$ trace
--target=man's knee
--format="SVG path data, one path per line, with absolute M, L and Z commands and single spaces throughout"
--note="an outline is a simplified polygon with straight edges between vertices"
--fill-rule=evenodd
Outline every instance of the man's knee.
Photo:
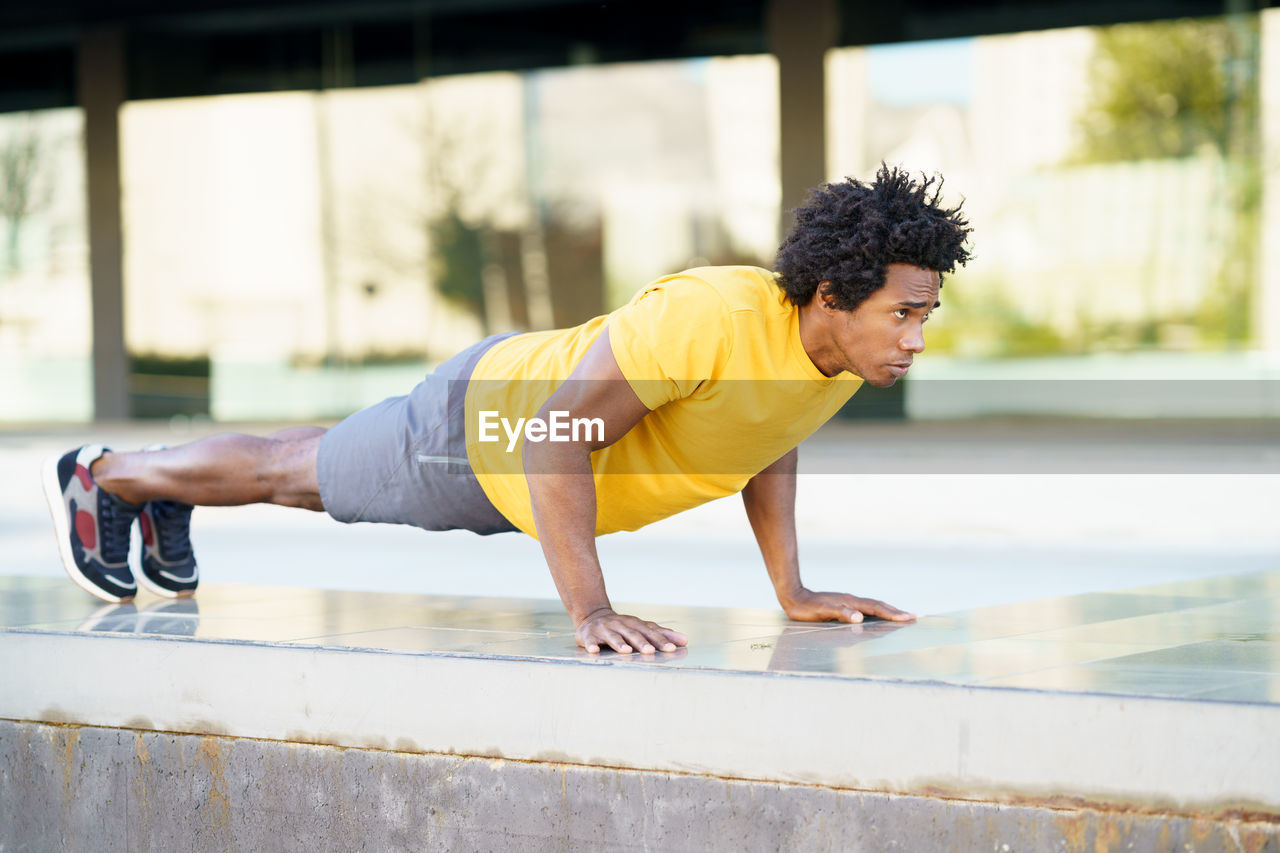
M 317 469 L 318 447 L 326 430 L 316 427 L 300 427 L 282 431 L 269 436 L 278 445 L 273 456 L 271 469 L 272 491 L 272 503 L 285 506 L 306 508 L 316 511 L 324 510 L 319 494 Z

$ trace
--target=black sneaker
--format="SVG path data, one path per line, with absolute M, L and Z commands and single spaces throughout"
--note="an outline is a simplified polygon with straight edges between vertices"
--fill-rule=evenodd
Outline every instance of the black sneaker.
M 139 517 L 143 547 L 140 582 L 147 590 L 161 596 L 172 598 L 191 596 L 198 585 L 198 570 L 189 536 L 192 505 L 174 501 L 158 500 L 145 503 Z
M 137 584 L 128 565 L 131 527 L 143 506 L 129 503 L 99 488 L 90 474 L 91 464 L 107 450 L 102 446 L 88 445 L 46 461 L 43 474 L 45 495 L 53 518 L 60 556 L 67 573 L 75 583 L 99 599 L 114 603 L 131 600 L 136 594 Z

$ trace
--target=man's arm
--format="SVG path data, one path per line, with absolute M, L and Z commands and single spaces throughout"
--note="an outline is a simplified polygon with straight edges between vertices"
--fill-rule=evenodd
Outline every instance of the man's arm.
M 590 459 L 591 452 L 617 441 L 649 412 L 626 381 L 612 353 L 606 327 L 570 377 L 539 410 L 538 417 L 548 420 L 550 411 L 567 412 L 569 418 L 600 418 L 604 425 L 602 438 L 583 434 L 582 440 L 561 442 L 524 442 L 523 461 L 535 522 L 542 549 L 563 604 L 574 622 L 576 643 L 591 653 L 599 652 L 602 643 L 621 653 L 672 651 L 688 642 L 683 634 L 633 616 L 615 613 L 608 598 L 595 545 L 596 495 Z
M 908 621 L 916 617 L 881 601 L 833 592 L 813 592 L 804 587 L 800 578 L 795 518 L 796 475 L 798 452 L 795 448 L 751 479 L 742 492 L 745 509 L 758 543 L 779 602 L 789 618 L 800 621 L 828 621 L 861 622 L 864 614 L 895 621 Z

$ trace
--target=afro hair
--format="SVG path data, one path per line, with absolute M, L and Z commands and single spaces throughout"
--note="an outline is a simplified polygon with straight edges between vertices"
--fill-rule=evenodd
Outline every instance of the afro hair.
M 792 304 L 807 305 L 822 282 L 830 282 L 829 292 L 840 310 L 853 310 L 885 283 L 887 264 L 902 263 L 937 271 L 941 276 L 966 263 L 971 256 L 965 244 L 971 230 L 959 207 L 944 208 L 940 201 L 942 179 L 922 177 L 918 183 L 904 170 L 882 164 L 873 183 L 867 184 L 852 178 L 822 185 L 814 190 L 805 204 L 795 210 L 795 225 L 778 250 L 775 268 L 779 282 Z

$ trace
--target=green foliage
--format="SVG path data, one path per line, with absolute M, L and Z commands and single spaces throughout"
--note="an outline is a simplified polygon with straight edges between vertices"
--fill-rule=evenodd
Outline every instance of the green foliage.
M 185 357 L 172 356 L 159 353 L 130 353 L 129 358 L 130 373 L 136 375 L 153 375 L 195 377 L 207 379 L 210 377 L 210 360 L 208 356 Z
M 1122 25 L 1099 30 L 1091 63 L 1089 104 L 1079 119 L 1080 143 L 1073 160 L 1078 163 L 1116 162 L 1215 155 L 1227 162 L 1228 179 L 1226 200 L 1232 220 L 1223 241 L 1223 261 L 1196 314 L 1185 318 L 1151 318 L 1144 328 L 1092 328 L 1096 345 L 1157 344 L 1168 338 L 1160 324 L 1189 324 L 1199 345 L 1239 344 L 1250 337 L 1249 310 L 1256 281 L 1262 182 L 1258 159 L 1258 15 L 1235 15 L 1219 18 Z
M 440 293 L 448 300 L 484 318 L 484 298 L 482 273 L 485 261 L 483 235 L 479 229 L 468 224 L 451 208 L 430 224 L 430 241 L 432 248 L 433 278 Z
M 1088 105 L 1079 121 L 1081 143 L 1075 159 L 1079 162 L 1108 162 L 1193 156 L 1209 147 L 1224 155 L 1251 151 L 1253 134 L 1247 132 L 1257 111 L 1257 92 L 1253 46 L 1256 42 L 1257 18 L 1253 16 L 1121 25 L 1098 30 L 1090 68 Z
M 1005 293 L 998 282 L 977 280 L 962 273 L 948 281 L 941 294 L 942 307 L 925 328 L 925 342 L 931 351 L 967 356 L 998 357 L 1023 357 L 1059 354 L 1072 348 L 1051 326 L 1027 317 Z

